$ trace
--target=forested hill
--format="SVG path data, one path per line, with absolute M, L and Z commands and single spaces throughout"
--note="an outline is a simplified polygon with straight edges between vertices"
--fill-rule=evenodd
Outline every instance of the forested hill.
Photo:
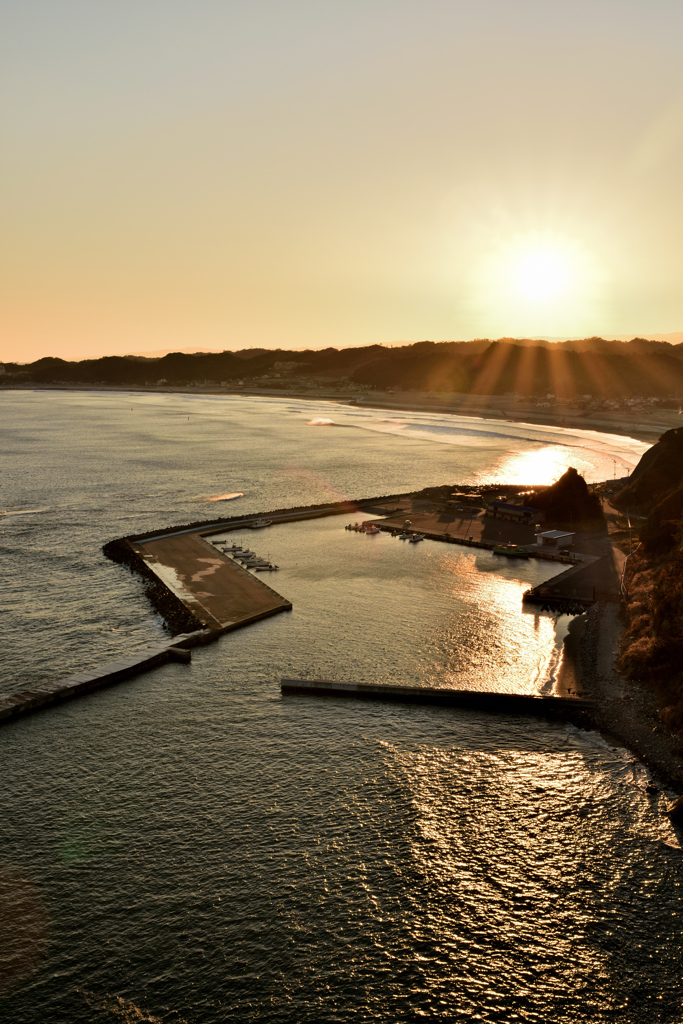
M 260 383 L 264 377 L 284 388 L 301 378 L 348 381 L 371 388 L 465 393 L 479 395 L 554 396 L 559 399 L 586 395 L 614 399 L 633 397 L 678 398 L 683 392 L 683 346 L 637 339 L 624 343 L 593 338 L 580 341 L 554 343 L 509 339 L 462 342 L 422 342 L 401 346 L 382 346 L 298 351 L 270 350 L 191 354 L 173 353 L 154 359 L 131 356 L 116 356 L 72 362 L 48 357 L 29 364 L 5 363 L 0 385 L 25 384 L 105 384 L 129 386 L 177 385 L 230 386 L 240 381 L 245 385 Z

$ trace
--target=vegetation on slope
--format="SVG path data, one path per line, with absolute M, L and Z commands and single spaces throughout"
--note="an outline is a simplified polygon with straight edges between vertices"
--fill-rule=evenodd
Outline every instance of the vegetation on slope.
M 29 364 L 6 364 L 0 383 L 42 383 L 111 384 L 129 386 L 208 384 L 242 381 L 253 383 L 276 374 L 285 386 L 288 379 L 303 377 L 346 381 L 372 388 L 448 392 L 483 395 L 555 396 L 558 400 L 587 396 L 616 400 L 637 396 L 676 400 L 683 392 L 683 346 L 637 339 L 627 343 L 591 338 L 583 341 L 552 344 L 512 339 L 436 343 L 427 341 L 410 345 L 387 347 L 377 345 L 337 350 L 333 348 L 315 351 L 257 350 L 215 353 L 170 353 L 160 358 L 118 356 L 72 362 L 48 357 Z
M 619 663 L 621 671 L 630 678 L 652 685 L 661 696 L 663 707 L 660 716 L 664 724 L 674 731 L 683 732 L 683 427 L 664 434 L 658 443 L 643 456 L 631 480 L 616 499 L 620 505 L 639 499 L 641 506 L 650 505 L 650 512 L 640 535 L 638 548 L 628 560 L 625 574 L 627 627 L 623 640 Z
M 625 509 L 649 511 L 665 496 L 678 486 L 683 476 L 683 428 L 666 431 L 656 444 L 644 454 L 627 482 L 615 499 L 615 505 Z

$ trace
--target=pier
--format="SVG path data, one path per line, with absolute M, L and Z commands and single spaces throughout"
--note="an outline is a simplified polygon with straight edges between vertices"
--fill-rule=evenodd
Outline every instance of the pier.
M 357 502 L 346 501 L 203 521 L 122 538 L 110 542 L 102 548 L 105 555 L 115 561 L 126 564 L 146 581 L 148 598 L 163 617 L 172 633 L 189 632 L 204 628 L 227 632 L 292 608 L 289 601 L 221 551 L 205 538 L 251 527 L 257 521 L 264 518 L 276 524 L 354 513 L 385 515 L 398 504 L 401 496 L 385 496 Z
M 227 631 L 291 608 L 290 602 L 205 540 L 200 532 L 186 532 L 146 540 L 129 542 L 131 549 L 187 609 L 202 626 L 212 629 Z
M 78 673 L 57 682 L 32 685 L 13 693 L 0 697 L 0 724 L 39 710 L 59 704 L 127 680 L 160 666 L 173 662 L 189 663 L 191 659 L 191 647 L 208 644 L 219 637 L 220 633 L 208 630 L 202 630 L 174 638 L 91 670 Z
M 591 724 L 593 702 L 578 698 L 465 690 L 454 688 L 420 687 L 384 684 L 379 685 L 325 680 L 281 679 L 281 694 L 286 695 L 341 698 L 452 707 L 501 714 L 529 715 L 553 719 L 570 721 L 585 726 Z

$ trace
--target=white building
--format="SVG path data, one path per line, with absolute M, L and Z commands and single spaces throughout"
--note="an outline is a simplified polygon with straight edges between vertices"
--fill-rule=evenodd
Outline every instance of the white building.
M 541 533 L 538 533 L 536 537 L 538 545 L 543 547 L 560 549 L 563 548 L 571 548 L 573 545 L 575 533 L 556 530 L 552 530 Z

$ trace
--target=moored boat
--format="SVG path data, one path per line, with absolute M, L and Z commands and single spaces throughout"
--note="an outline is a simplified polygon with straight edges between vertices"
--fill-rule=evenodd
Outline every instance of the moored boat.
M 508 557 L 525 558 L 531 558 L 531 552 L 515 544 L 509 543 L 511 544 L 499 544 L 494 546 L 493 551 L 494 554 L 504 555 Z

